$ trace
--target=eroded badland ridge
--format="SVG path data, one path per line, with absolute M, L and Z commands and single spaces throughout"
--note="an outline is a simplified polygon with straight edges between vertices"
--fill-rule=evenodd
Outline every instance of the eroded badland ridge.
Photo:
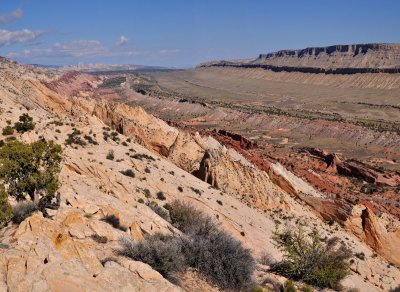
M 396 207 L 379 201 L 383 193 L 398 201 L 399 173 L 342 157 L 324 150 L 304 147 L 292 152 L 280 152 L 277 145 L 222 129 L 212 130 L 204 124 L 223 127 L 228 124 L 251 122 L 260 127 L 272 121 L 260 113 L 243 112 L 241 107 L 229 108 L 204 101 L 187 99 L 187 94 L 172 94 L 163 87 L 155 87 L 152 77 L 133 74 L 91 75 L 72 72 L 65 74 L 27 67 L 2 59 L 0 75 L 0 129 L 14 124 L 24 112 L 33 118 L 35 129 L 27 132 L 0 135 L 6 143 L 14 139 L 27 143 L 42 139 L 62 145 L 59 208 L 46 208 L 47 217 L 41 212 L 35 212 L 19 224 L 10 223 L 0 230 L 0 291 L 56 291 L 64 289 L 70 291 L 215 291 L 223 289 L 195 270 L 183 271 L 177 284 L 167 280 L 149 265 L 117 254 L 121 238 L 129 238 L 138 242 L 157 232 L 178 237 L 183 233 L 163 215 L 175 198 L 190 203 L 217 222 L 220 228 L 242 243 L 256 259 L 267 251 L 272 261 L 281 259 L 282 255 L 271 239 L 276 227 L 301 225 L 308 232 L 315 228 L 327 240 L 336 237 L 355 254 L 350 261 L 350 275 L 341 282 L 345 288 L 357 288 L 361 291 L 387 291 L 398 286 L 400 277 L 400 223 Z M 252 279 L 267 292 L 279 288 L 287 280 L 269 271 L 267 262 L 257 263 Z M 369 130 L 375 147 L 396 147 L 399 143 L 398 133 Z M 168 123 L 148 113 L 135 103 L 160 114 L 175 121 Z M 120 226 L 108 224 L 104 219 L 113 215 L 118 218 Z M 359 189 L 379 187 L 369 195 Z M 288 129 L 291 117 L 280 116 Z M 342 186 L 353 187 L 353 199 Z M 338 132 L 355 133 L 343 126 Z M 363 126 L 352 125 L 365 134 Z M 10 197 L 10 204 L 14 206 L 18 203 Z

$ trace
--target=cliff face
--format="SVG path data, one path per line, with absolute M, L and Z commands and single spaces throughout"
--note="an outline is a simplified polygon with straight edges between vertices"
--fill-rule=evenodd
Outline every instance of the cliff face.
M 319 68 L 371 68 L 400 68 L 400 44 L 355 44 L 353 45 L 337 45 L 325 47 L 312 47 L 300 50 L 284 50 L 266 54 L 262 54 L 256 59 L 254 63 L 266 64 L 278 66 L 308 67 Z
M 299 50 L 282 50 L 266 54 L 260 54 L 258 58 L 252 60 L 240 61 L 229 61 L 213 62 L 199 66 L 231 66 L 235 67 L 239 66 L 253 68 L 262 67 L 262 68 L 280 72 L 281 71 L 313 73 L 347 74 L 362 73 L 400 73 L 400 44 L 382 44 L 374 43 L 372 44 L 336 45 L 324 47 L 311 47 Z

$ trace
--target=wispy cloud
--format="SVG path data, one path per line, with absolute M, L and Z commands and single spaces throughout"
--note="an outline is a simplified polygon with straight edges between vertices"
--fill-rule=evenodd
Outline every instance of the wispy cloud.
M 30 50 L 26 50 L 19 52 L 9 52 L 7 56 L 11 58 L 18 58 L 22 57 L 27 58 L 71 58 L 98 57 L 118 57 L 127 56 L 125 57 L 140 55 L 147 53 L 143 51 L 127 50 L 117 50 L 105 46 L 100 42 L 96 40 L 76 40 L 68 42 L 60 43 L 54 43 L 51 47 L 45 48 L 41 48 L 35 47 Z
M 49 52 L 57 56 L 81 57 L 84 56 L 91 56 L 104 54 L 107 50 L 99 41 L 95 40 L 79 40 L 63 43 L 55 43 Z
M 116 43 L 117 46 L 122 46 L 126 45 L 129 41 L 130 40 L 126 37 L 122 35 L 121 37 L 120 35 L 120 37 Z
M 0 47 L 12 45 L 18 43 L 23 43 L 30 42 L 37 39 L 39 37 L 44 33 L 41 31 L 34 31 L 26 29 L 22 29 L 24 30 L 11 31 L 7 30 L 0 30 Z
M 178 49 L 162 49 L 157 52 L 162 55 L 174 54 L 182 52 L 182 50 Z
M 11 21 L 15 19 L 21 18 L 23 15 L 23 10 L 19 8 L 7 14 L 0 14 L 0 24 L 3 24 Z

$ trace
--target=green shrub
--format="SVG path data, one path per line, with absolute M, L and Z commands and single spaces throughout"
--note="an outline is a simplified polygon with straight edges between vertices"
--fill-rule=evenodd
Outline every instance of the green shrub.
M 108 155 L 107 153 L 106 159 L 110 160 L 114 160 L 115 157 L 114 152 L 113 150 L 109 150 Z
M 6 224 L 9 222 L 12 217 L 12 209 L 8 201 L 8 196 L 3 185 L 0 185 L 0 228 L 1 228 Z
M 65 140 L 65 144 L 68 145 L 76 144 L 77 145 L 84 146 L 88 144 L 83 140 L 82 140 L 80 136 L 82 133 L 81 131 L 75 128 L 74 128 L 72 133 L 69 133 L 67 136 L 69 137 Z
M 161 191 L 157 193 L 157 199 L 162 200 L 166 200 L 166 198 L 163 192 L 162 193 Z
M 284 292 L 296 292 L 297 290 L 294 284 L 291 280 L 287 280 L 286 282 L 285 280 L 284 287 Z
M 23 113 L 19 118 L 19 122 L 16 122 L 14 125 L 15 130 L 20 133 L 23 133 L 34 129 L 35 127 L 35 123 L 33 122 L 33 118 L 28 115 L 30 114 Z
M 134 178 L 135 176 L 135 174 L 133 170 L 131 169 L 126 169 L 128 170 L 120 171 L 120 173 L 126 176 Z
M 304 292 L 313 292 L 314 290 L 311 286 L 307 285 L 303 285 L 301 288 L 301 291 Z
M 88 141 L 90 144 L 97 145 L 99 144 L 96 140 L 92 139 L 94 138 L 88 135 L 84 135 L 84 139 Z
M 2 134 L 2 135 L 6 136 L 7 135 L 12 135 L 14 132 L 14 128 L 8 125 L 8 127 L 7 125 L 4 129 L 3 127 Z
M 351 251 L 343 246 L 338 246 L 338 238 L 333 238 L 322 242 L 319 235 L 315 230 L 308 238 L 301 229 L 295 231 L 287 230 L 281 233 L 275 232 L 273 239 L 283 253 L 283 260 L 273 265 L 271 269 L 274 272 L 294 280 L 301 280 L 311 285 L 320 287 L 337 289 L 341 280 L 349 274 L 349 265 L 348 261 L 352 255 Z
M 0 149 L 0 178 L 9 185 L 8 190 L 8 194 L 19 199 L 24 199 L 26 193 L 34 200 L 35 196 L 50 197 L 54 197 L 59 186 L 58 175 L 60 171 L 61 153 L 61 146 L 51 142 L 40 140 L 32 143 L 27 144 L 17 141 L 6 142 Z
M 155 159 L 153 157 L 146 154 L 135 154 L 130 156 L 135 159 L 141 160 L 145 159 L 151 161 L 155 161 Z
M 151 197 L 151 193 L 149 189 L 144 189 L 143 191 L 145 195 L 146 198 L 150 198 Z
M 359 253 L 355 253 L 354 255 L 361 260 L 365 260 L 365 256 L 364 252 L 357 252 Z

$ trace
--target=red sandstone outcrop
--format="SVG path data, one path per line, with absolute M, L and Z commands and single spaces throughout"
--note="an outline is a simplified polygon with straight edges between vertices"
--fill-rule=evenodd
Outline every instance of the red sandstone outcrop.
M 345 161 L 341 161 L 338 156 L 334 153 L 329 153 L 323 150 L 316 148 L 304 147 L 300 149 L 299 148 L 299 152 L 304 152 L 309 154 L 315 158 L 320 159 L 326 163 L 328 169 L 336 172 L 341 175 L 358 178 L 370 183 L 381 185 L 395 186 L 400 184 L 400 175 L 375 168 L 366 164 L 361 162 L 354 159 L 350 159 Z

